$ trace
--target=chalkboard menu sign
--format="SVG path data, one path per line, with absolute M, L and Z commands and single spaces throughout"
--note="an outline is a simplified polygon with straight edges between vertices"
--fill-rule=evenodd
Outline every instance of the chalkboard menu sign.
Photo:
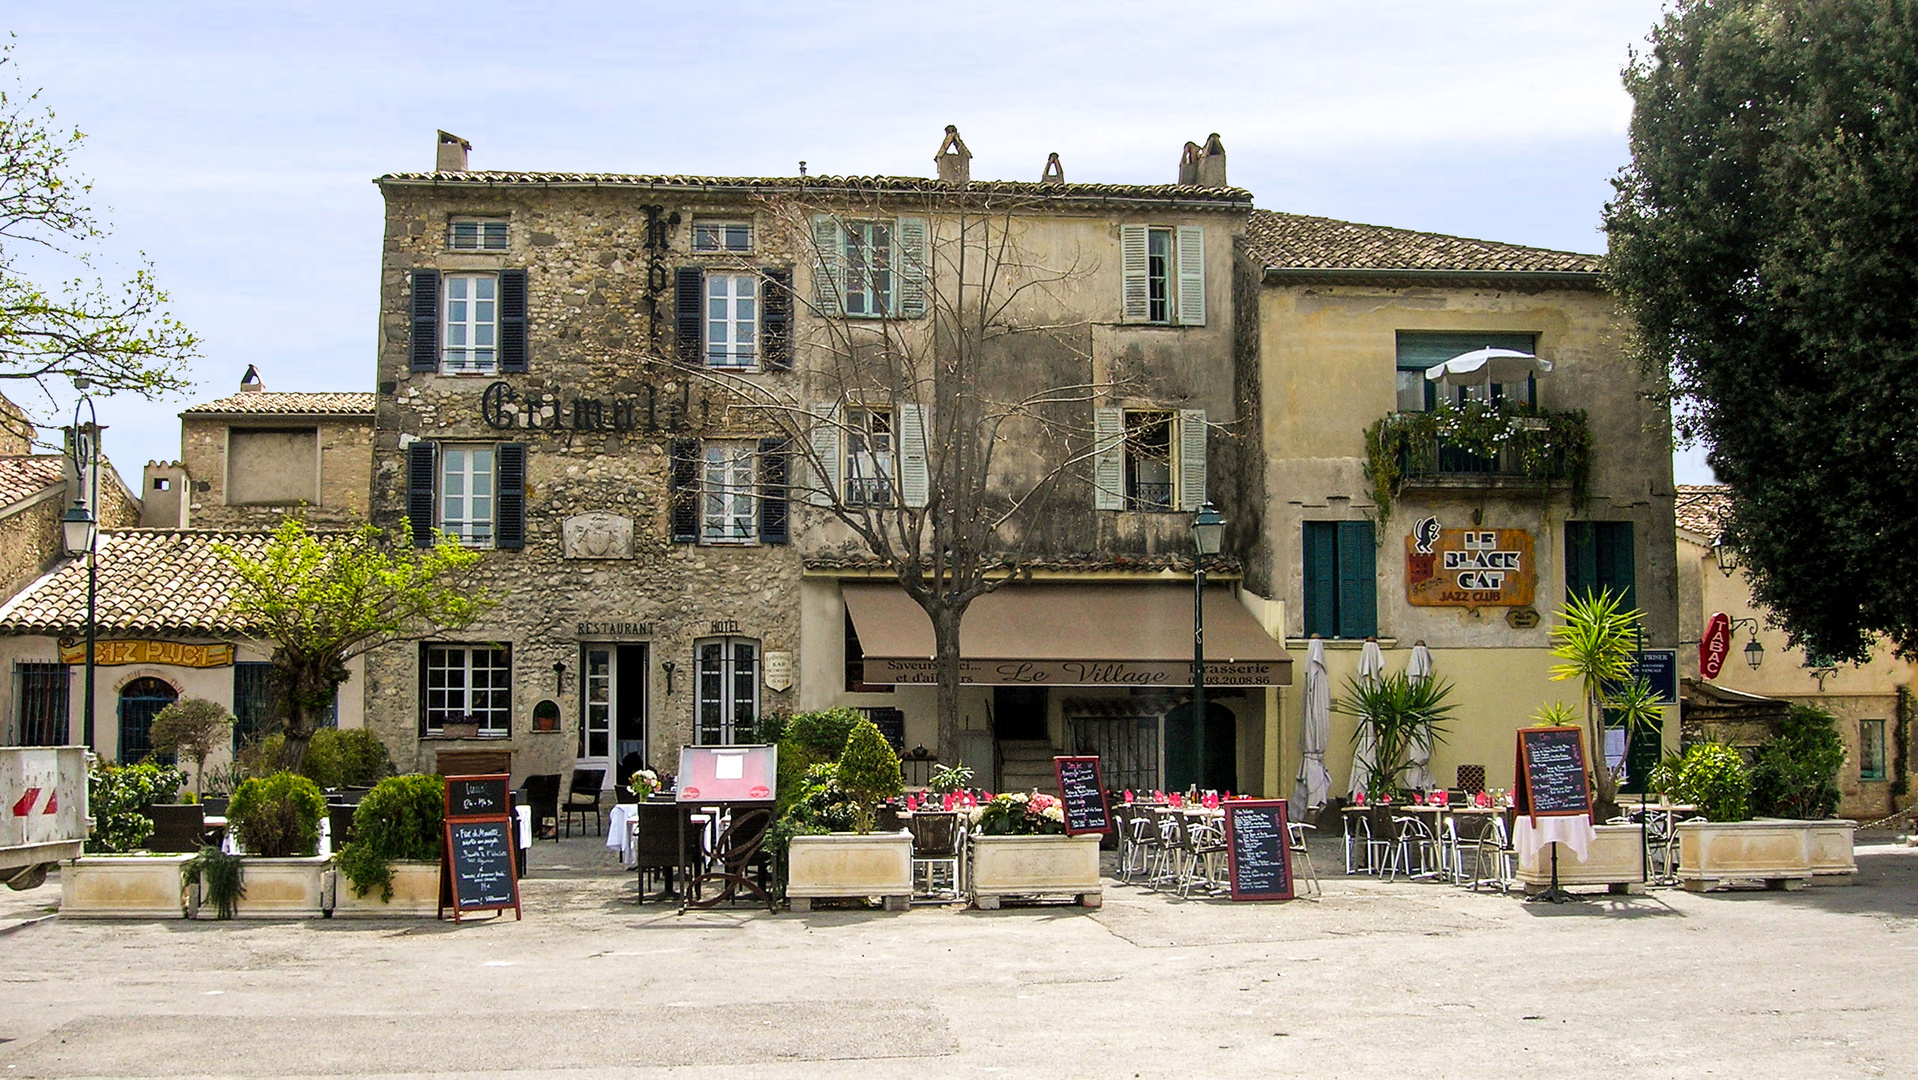
M 1574 726 L 1546 726 L 1518 729 L 1516 810 L 1532 817 L 1590 815 L 1592 806 L 1587 779 L 1582 729 Z
M 510 814 L 509 779 L 504 775 L 447 777 L 446 816 L 450 818 L 497 817 Z
M 1223 803 L 1225 842 L 1229 875 L 1230 895 L 1233 900 L 1291 900 L 1294 896 L 1286 800 L 1230 800 Z
M 1054 758 L 1055 770 L 1060 787 L 1067 835 L 1105 834 L 1111 831 L 1110 817 L 1102 782 L 1099 760 L 1096 756 L 1079 757 L 1059 756 Z
M 517 919 L 521 914 L 514 858 L 513 815 L 507 774 L 446 776 L 444 825 L 439 912 L 442 919 L 449 908 L 457 921 L 466 913 L 512 909 Z

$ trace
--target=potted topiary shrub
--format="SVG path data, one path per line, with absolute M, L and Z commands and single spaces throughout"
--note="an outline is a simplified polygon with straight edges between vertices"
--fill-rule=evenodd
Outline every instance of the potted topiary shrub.
M 876 803 L 903 791 L 898 757 L 871 721 L 859 716 L 851 727 L 836 764 L 812 766 L 772 839 L 786 841 L 787 897 L 795 912 L 809 911 L 814 899 L 881 897 L 887 910 L 903 910 L 910 902 L 912 883 L 912 838 L 909 832 L 873 834 Z M 829 815 L 852 825 L 852 832 L 827 832 L 821 827 Z M 788 738 L 807 714 L 798 714 L 788 726 Z M 804 817 L 803 833 L 795 825 L 793 817 Z
M 311 779 L 289 772 L 281 772 L 245 781 L 234 791 L 228 810 L 229 832 L 238 850 L 246 856 L 244 867 L 245 893 L 236 912 L 241 918 L 308 917 L 324 914 L 328 907 L 326 892 L 331 855 L 319 852 L 320 822 L 326 811 L 323 791 Z
M 88 773 L 89 811 L 96 821 L 84 849 L 86 854 L 61 866 L 61 916 L 69 918 L 105 917 L 181 918 L 184 912 L 181 869 L 193 856 L 189 853 L 157 855 L 140 851 L 155 828 L 146 810 L 153 805 L 173 802 L 184 780 L 173 767 L 147 763 L 127 766 L 97 765 Z
M 394 776 L 377 783 L 358 804 L 353 821 L 353 839 L 337 856 L 338 872 L 347 879 L 347 888 L 335 886 L 334 915 L 342 917 L 435 916 L 438 910 L 440 861 L 444 828 L 445 779 L 435 775 Z
M 1099 868 L 1100 833 L 1066 836 L 1064 810 L 1058 798 L 1036 792 L 998 795 L 970 811 L 971 837 L 968 876 L 975 906 L 988 910 L 997 909 L 1004 898 L 1072 897 L 1086 907 L 1096 908 L 1102 904 L 1102 885 Z
M 193 762 L 194 799 L 199 802 L 203 798 L 206 762 L 215 749 L 228 744 L 234 719 L 223 706 L 210 700 L 198 698 L 182 698 L 166 706 L 154 717 L 150 732 L 150 740 L 154 750 Z

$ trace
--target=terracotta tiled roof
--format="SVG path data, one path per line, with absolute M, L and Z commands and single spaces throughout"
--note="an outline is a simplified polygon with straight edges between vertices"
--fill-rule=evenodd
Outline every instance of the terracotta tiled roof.
M 182 416 L 201 414 L 341 415 L 372 415 L 375 410 L 375 395 L 371 393 L 333 392 L 284 392 L 256 391 L 238 393 L 221 399 L 191 406 L 181 412 Z
M 1249 254 L 1269 270 L 1389 270 L 1506 273 L 1552 272 L 1589 274 L 1599 271 L 1599 258 L 1595 256 L 1263 210 L 1251 211 L 1247 241 Z
M 1022 560 L 1020 565 L 1036 571 L 1057 572 L 1120 571 L 1147 573 L 1167 571 L 1191 573 L 1194 561 L 1190 556 L 1178 554 L 1081 554 L 1070 555 L 1031 556 Z M 868 554 L 843 554 L 825 553 L 808 556 L 805 560 L 805 569 L 820 571 L 876 571 L 887 569 L 884 561 Z M 1207 558 L 1206 565 L 1207 573 L 1239 573 L 1242 567 L 1238 559 L 1221 555 Z
M 1030 181 L 976 180 L 962 184 L 919 177 L 876 176 L 868 177 L 817 176 L 797 177 L 719 177 L 661 174 L 621 174 L 498 170 L 492 171 L 388 173 L 374 182 L 384 184 L 426 184 L 481 187 L 492 185 L 569 185 L 755 192 L 815 191 L 820 192 L 865 191 L 878 194 L 993 195 L 1021 196 L 1063 200 L 1104 199 L 1175 200 L 1250 204 L 1251 193 L 1237 187 L 1215 188 L 1176 184 L 1146 185 L 1073 183 L 1045 184 Z
M 245 632 L 245 626 L 227 610 L 237 577 L 214 548 L 220 542 L 257 556 L 272 538 L 268 533 L 226 533 L 210 531 L 129 529 L 102 531 L 98 555 L 97 618 L 102 632 L 224 634 Z M 0 634 L 83 634 L 86 622 L 87 577 L 85 560 L 71 558 L 0 607 Z
M 4 507 L 37 494 L 56 484 L 64 483 L 64 458 L 58 455 L 21 455 L 17 456 L 0 456 L 0 507 Z
M 1712 541 L 1719 536 L 1730 513 L 1731 499 L 1728 486 L 1722 484 L 1704 485 L 1681 485 L 1676 485 L 1675 515 L 1678 527 Z

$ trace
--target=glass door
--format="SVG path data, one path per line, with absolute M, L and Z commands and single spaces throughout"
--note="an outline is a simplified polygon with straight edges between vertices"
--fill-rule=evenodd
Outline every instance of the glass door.
M 578 756 L 578 768 L 598 768 L 612 772 L 611 737 L 615 700 L 614 696 L 618 655 L 617 646 L 590 644 L 582 647 L 581 692 L 582 710 Z

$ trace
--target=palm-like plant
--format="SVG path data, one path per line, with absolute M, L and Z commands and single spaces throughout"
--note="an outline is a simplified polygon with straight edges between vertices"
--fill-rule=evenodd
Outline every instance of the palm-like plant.
M 1558 614 L 1561 621 L 1549 631 L 1553 654 L 1563 662 L 1550 668 L 1553 681 L 1576 679 L 1581 682 L 1587 733 L 1587 751 L 1597 790 L 1598 813 L 1608 815 L 1616 805 L 1618 781 L 1604 757 L 1604 726 L 1608 712 L 1633 732 L 1649 727 L 1656 728 L 1663 715 L 1654 693 L 1644 679 L 1632 679 L 1631 661 L 1640 644 L 1642 612 L 1622 607 L 1622 596 L 1604 589 L 1595 592 L 1573 595 Z
M 1362 742 L 1368 730 L 1373 741 L 1374 755 L 1371 785 L 1375 790 L 1400 788 L 1402 775 L 1411 767 L 1407 756 L 1415 742 L 1426 741 L 1436 746 L 1442 739 L 1455 704 L 1449 700 L 1454 685 L 1436 677 L 1411 678 L 1401 672 L 1370 679 L 1348 678 L 1345 694 L 1336 705 L 1338 711 L 1357 717 L 1359 725 L 1354 742 Z

